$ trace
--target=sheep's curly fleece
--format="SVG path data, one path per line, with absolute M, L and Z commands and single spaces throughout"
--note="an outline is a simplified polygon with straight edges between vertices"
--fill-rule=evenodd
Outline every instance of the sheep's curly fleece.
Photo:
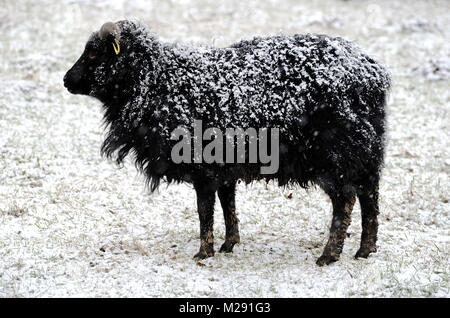
M 295 182 L 305 186 L 309 180 L 326 188 L 328 184 L 360 184 L 362 179 L 378 174 L 383 162 L 385 123 L 385 100 L 390 87 L 390 77 L 385 67 L 363 53 L 356 45 L 341 38 L 316 35 L 275 36 L 242 41 L 225 48 L 201 47 L 165 43 L 141 24 L 124 21 L 121 25 L 121 52 L 112 66 L 105 65 L 97 69 L 96 80 L 99 85 L 98 91 L 93 90 L 92 96 L 107 95 L 121 94 L 127 98 L 114 98 L 124 101 L 120 106 L 106 96 L 100 98 L 106 106 L 105 120 L 110 130 L 102 149 L 109 156 L 116 154 L 119 162 L 131 151 L 135 152 L 137 162 L 156 188 L 162 175 L 170 181 L 188 181 L 193 169 L 208 169 L 211 175 L 224 178 L 224 173 L 246 180 L 261 178 L 248 167 L 224 169 L 215 165 L 197 165 L 178 167 L 170 161 L 170 134 L 176 127 L 183 126 L 191 130 L 194 119 L 202 119 L 206 127 L 217 127 L 223 130 L 228 127 L 255 128 L 280 127 L 281 156 L 280 169 L 276 175 L 263 178 L 278 178 L 281 184 Z M 114 87 L 122 92 L 112 94 L 108 87 Z

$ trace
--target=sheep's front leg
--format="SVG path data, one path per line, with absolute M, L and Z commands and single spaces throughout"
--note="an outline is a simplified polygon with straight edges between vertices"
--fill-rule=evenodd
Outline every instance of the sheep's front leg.
M 232 183 L 231 185 L 224 185 L 218 188 L 218 196 L 222 206 L 225 223 L 226 231 L 226 236 L 225 241 L 221 247 L 219 252 L 231 253 L 235 244 L 240 243 L 240 239 L 238 223 L 238 219 L 236 215 L 235 198 L 236 183 Z
M 355 195 L 351 193 L 341 193 L 330 195 L 333 206 L 333 217 L 331 226 L 329 239 L 325 247 L 322 256 L 315 262 L 320 266 L 327 265 L 338 260 L 342 251 L 347 232 L 346 232 L 351 220 L 351 214 L 355 201 Z
M 196 191 L 197 199 L 197 207 L 199 216 L 200 224 L 200 248 L 198 253 L 194 255 L 194 258 L 201 259 L 209 257 L 214 256 L 214 242 L 213 231 L 214 215 L 215 193 L 216 191 L 214 187 L 207 183 L 193 184 Z

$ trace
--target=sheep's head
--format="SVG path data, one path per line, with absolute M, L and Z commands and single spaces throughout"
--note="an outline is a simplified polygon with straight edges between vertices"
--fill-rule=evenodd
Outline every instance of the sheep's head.
M 64 85 L 71 93 L 75 94 L 90 95 L 99 98 L 99 92 L 104 91 L 108 82 L 112 81 L 108 78 L 114 74 L 118 73 L 113 69 L 120 57 L 121 51 L 121 22 L 116 23 L 106 22 L 100 29 L 91 36 L 86 45 L 83 53 L 79 59 L 67 73 L 64 77 Z

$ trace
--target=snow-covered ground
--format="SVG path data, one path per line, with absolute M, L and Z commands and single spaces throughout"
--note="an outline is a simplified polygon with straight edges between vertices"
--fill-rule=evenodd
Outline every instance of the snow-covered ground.
M 179 297 L 184 296 L 299 297 L 306 296 L 383 297 L 400 296 L 449 297 L 450 213 L 450 40 L 450 1 L 259 1 L 172 0 L 168 1 L 50 1 L 0 0 L 0 297 L 89 296 L 120 296 Z M 163 185 L 157 193 L 149 194 L 131 162 L 120 169 L 100 157 L 99 149 L 104 136 L 100 103 L 90 98 L 70 95 L 62 86 L 62 77 L 79 56 L 89 35 L 107 21 L 125 18 L 139 18 L 166 40 L 190 43 L 204 43 L 224 46 L 240 39 L 265 34 L 323 33 L 342 36 L 355 41 L 366 51 L 389 66 L 395 82 L 389 104 L 389 145 L 381 187 L 379 251 L 366 260 L 353 260 L 360 238 L 360 207 L 356 206 L 341 260 L 325 268 L 314 265 L 327 239 L 331 213 L 331 203 L 319 189 L 281 189 L 274 184 L 254 183 L 248 186 L 239 185 L 237 203 L 242 242 L 231 255 L 219 254 L 198 264 L 192 258 L 199 245 L 195 193 L 189 185 Z M 216 205 L 216 249 L 225 237 L 221 208 Z

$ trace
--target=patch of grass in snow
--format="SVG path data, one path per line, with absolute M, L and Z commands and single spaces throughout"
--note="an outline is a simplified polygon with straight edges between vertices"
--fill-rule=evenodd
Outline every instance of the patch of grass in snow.
M 19 217 L 26 213 L 26 209 L 20 206 L 15 202 L 5 211 L 7 215 L 13 216 L 15 217 Z

